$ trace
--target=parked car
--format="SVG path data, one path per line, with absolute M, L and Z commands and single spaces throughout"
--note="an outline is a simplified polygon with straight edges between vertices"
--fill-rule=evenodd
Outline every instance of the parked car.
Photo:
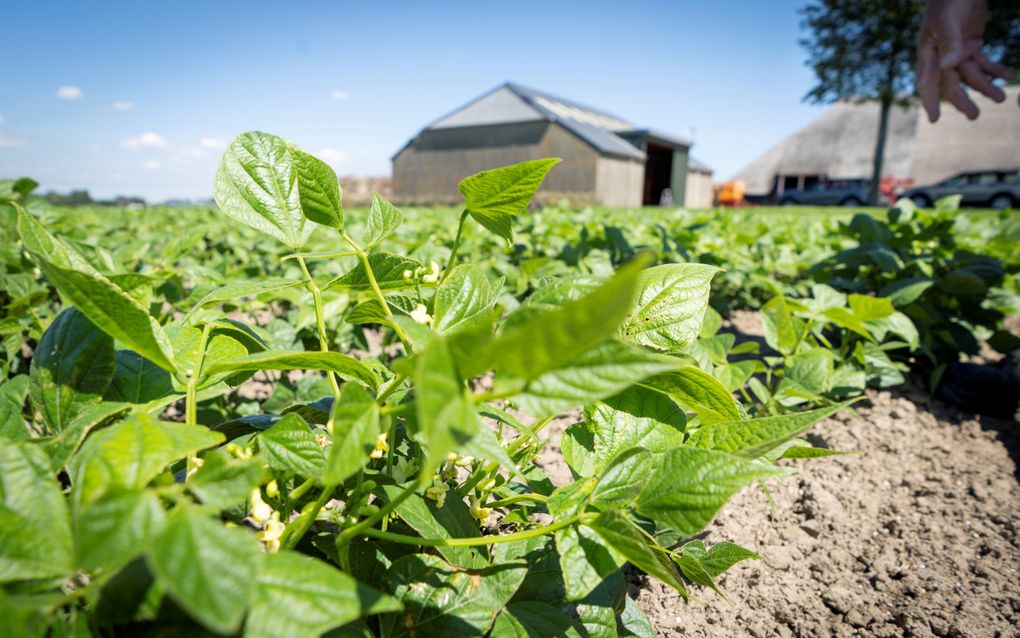
M 782 193 L 779 200 L 781 205 L 826 205 L 859 206 L 867 201 L 869 193 L 870 180 L 864 179 L 823 179 L 816 183 L 802 189 L 787 190 Z
M 961 195 L 961 206 L 986 207 L 1001 209 L 1016 207 L 1020 202 L 1020 169 L 1002 169 L 961 173 L 933 185 L 913 188 L 904 191 L 901 196 L 910 198 L 918 207 L 928 207 L 939 198 L 951 195 Z

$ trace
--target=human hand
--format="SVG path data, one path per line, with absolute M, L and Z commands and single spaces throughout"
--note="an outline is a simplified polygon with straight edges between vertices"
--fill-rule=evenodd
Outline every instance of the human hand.
M 1002 65 L 991 61 L 982 49 L 982 39 L 987 17 L 987 6 L 985 0 L 929 0 L 925 11 L 919 39 L 917 81 L 923 106 L 931 122 L 937 121 L 940 113 L 939 98 L 941 94 L 970 120 L 978 118 L 979 110 L 964 90 L 964 84 L 997 102 L 1005 101 L 1005 93 L 991 82 L 995 78 L 1010 79 L 1010 71 Z

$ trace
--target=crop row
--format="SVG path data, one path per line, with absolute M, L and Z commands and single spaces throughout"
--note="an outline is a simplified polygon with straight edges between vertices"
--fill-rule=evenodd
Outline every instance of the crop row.
M 811 425 L 858 400 L 866 387 L 896 385 L 912 367 L 936 383 L 942 367 L 983 340 L 1006 349 L 1014 344 L 999 324 L 1017 300 L 1009 235 L 1019 229 L 1008 215 L 985 219 L 900 205 L 885 214 L 843 218 L 765 213 L 765 221 L 687 213 L 631 224 L 634 213 L 553 208 L 522 214 L 556 160 L 540 160 L 480 173 L 461 182 L 462 210 L 401 211 L 376 195 L 369 210 L 344 210 L 336 177 L 327 165 L 276 136 L 246 132 L 228 147 L 216 177 L 217 210 L 51 209 L 32 196 L 29 179 L 2 188 L 4 309 L 0 321 L 6 379 L 0 386 L 0 602 L 16 635 L 43 635 L 68 628 L 108 635 L 158 629 L 261 636 L 342 635 L 653 635 L 651 625 L 627 595 L 622 568 L 627 562 L 688 596 L 691 587 L 713 589 L 721 572 L 757 555 L 722 539 L 707 543 L 698 536 L 733 493 L 792 472 L 787 461 L 838 454 L 801 438 Z M 555 486 L 535 461 L 557 416 L 580 414 L 559 441 L 573 482 Z M 734 306 L 761 309 L 765 339 L 739 341 L 722 315 Z M 710 306 L 711 286 L 723 294 Z M 254 390 L 273 381 L 266 397 Z

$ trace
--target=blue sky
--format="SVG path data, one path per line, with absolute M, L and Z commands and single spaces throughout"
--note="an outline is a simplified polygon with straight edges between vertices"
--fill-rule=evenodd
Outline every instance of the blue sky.
M 4 11 L 5 30 L 0 42 L 0 177 L 33 176 L 47 189 L 87 188 L 97 197 L 134 193 L 152 199 L 208 197 L 222 145 L 243 130 L 258 129 L 276 133 L 331 162 L 339 174 L 389 174 L 391 156 L 425 124 L 508 79 L 611 112 L 639 124 L 694 138 L 693 154 L 716 170 L 716 180 L 725 178 L 820 112 L 801 100 L 813 82 L 797 40 L 801 35 L 796 2 L 739 0 L 722 3 L 682 1 L 578 2 L 212 2 L 135 2 L 74 2 L 10 3 Z

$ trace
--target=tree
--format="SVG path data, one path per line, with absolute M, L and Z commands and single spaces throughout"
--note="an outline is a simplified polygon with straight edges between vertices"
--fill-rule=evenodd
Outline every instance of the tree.
M 869 202 L 877 205 L 879 183 L 881 179 L 890 110 L 895 105 L 906 105 L 914 99 L 915 83 L 916 47 L 925 5 L 924 0 L 819 0 L 802 8 L 803 26 L 810 31 L 810 36 L 799 41 L 809 54 L 808 63 L 816 74 L 817 84 L 804 98 L 810 102 L 826 103 L 838 100 L 875 101 L 880 102 L 880 117 L 873 163 Z M 1020 6 L 1009 0 L 989 2 L 989 18 L 984 40 L 990 55 L 1003 57 L 1006 64 L 1015 63 L 1017 55 L 1016 45 L 1020 37 Z

